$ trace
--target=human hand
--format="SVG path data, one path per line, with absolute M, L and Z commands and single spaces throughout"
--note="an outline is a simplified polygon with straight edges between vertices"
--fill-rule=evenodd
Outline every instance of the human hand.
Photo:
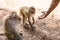
M 40 12 L 44 14 L 40 16 L 38 16 L 38 19 L 44 19 L 46 14 L 46 11 L 45 11 Z

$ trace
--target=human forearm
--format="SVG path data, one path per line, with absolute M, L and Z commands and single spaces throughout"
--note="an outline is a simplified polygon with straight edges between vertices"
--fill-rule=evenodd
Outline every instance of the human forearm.
M 59 3 L 59 0 L 53 0 L 50 7 L 46 13 L 45 17 L 46 17 L 56 8 Z

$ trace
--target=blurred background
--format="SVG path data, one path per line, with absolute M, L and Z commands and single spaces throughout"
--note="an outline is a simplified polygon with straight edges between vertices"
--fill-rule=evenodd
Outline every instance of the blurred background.
M 18 15 L 20 13 L 18 12 L 20 7 L 23 6 L 29 6 L 27 7 L 33 6 L 37 9 L 41 9 L 42 10 L 47 11 L 52 1 L 53 0 L 0 0 L 0 8 L 8 8 L 8 9 L 17 11 Z M 55 17 L 55 18 L 60 19 L 59 16 L 60 18 L 60 4 L 59 4 L 52 13 L 54 13 Z M 38 16 L 38 13 L 37 14 Z

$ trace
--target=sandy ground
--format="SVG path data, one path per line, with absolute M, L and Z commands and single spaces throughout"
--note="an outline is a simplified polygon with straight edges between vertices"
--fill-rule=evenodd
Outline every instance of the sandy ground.
M 23 40 L 60 40 L 60 3 L 57 7 L 52 13 L 55 13 L 55 17 L 51 17 L 51 15 L 45 19 L 37 19 L 37 16 L 35 17 L 36 19 L 36 21 L 34 25 L 33 26 L 35 27 L 34 31 L 30 31 L 32 30 L 29 28 L 24 27 L 26 28 L 24 28 L 21 24 L 21 22 L 18 26 L 17 28 L 16 26 L 16 30 L 19 34 L 20 33 L 24 34 L 21 36 Z M 5 8 L 10 9 L 10 10 L 6 11 L 8 10 L 0 10 L 0 34 L 3 33 L 4 33 L 4 24 L 5 18 L 7 15 L 8 14 L 12 11 L 9 11 L 12 10 L 17 11 L 18 14 L 19 12 L 20 5 L 21 6 L 30 6 L 28 7 L 33 6 L 36 8 L 40 9 L 41 8 L 43 10 L 47 11 L 47 10 L 49 7 L 52 0 L 35 0 L 37 1 L 33 0 L 34 1 L 30 0 L 0 0 L 0 8 Z M 4 35 L 0 35 L 0 40 L 6 40 L 6 36 Z M 40 14 L 38 10 L 36 13 L 38 12 L 38 14 L 36 15 L 39 15 Z M 21 4 L 22 4 L 23 5 L 21 5 Z M 40 11 L 41 11 L 42 10 L 40 10 Z M 56 20 L 56 18 L 57 18 L 57 19 Z
M 21 36 L 23 40 L 60 40 L 60 19 L 56 19 L 53 17 L 48 17 L 44 19 L 37 19 L 37 20 L 33 26 L 35 27 L 33 32 L 32 30 L 31 32 L 31 29 L 29 28 L 23 27 L 21 23 L 20 21 L 20 24 L 18 26 L 17 28 L 16 26 L 16 29 L 18 33 L 22 33 L 24 35 Z M 0 33 L 4 33 L 4 25 L 3 27 L 4 23 L 4 19 L 2 19 L 6 16 L 5 14 L 3 18 L 3 15 L 2 17 L 0 20 L 1 20 L 0 23 Z M 2 35 L 0 36 L 0 40 L 6 40 L 6 36 Z M 4 15 L 5 11 L 4 13 L 2 12 Z M 11 13 L 9 12 L 8 12 L 6 13 Z M 17 22 L 17 21 L 16 20 L 16 22 Z M 16 23 L 15 22 L 15 24 L 16 24 Z M 28 26 L 29 26 L 29 25 L 28 24 Z

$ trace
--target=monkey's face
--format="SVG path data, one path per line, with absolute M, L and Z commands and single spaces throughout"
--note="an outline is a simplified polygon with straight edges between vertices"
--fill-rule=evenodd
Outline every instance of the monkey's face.
M 30 7 L 29 11 L 33 14 L 35 14 L 35 8 L 34 7 Z
M 30 7 L 29 11 L 31 16 L 34 16 L 35 12 L 35 8 L 34 7 Z

